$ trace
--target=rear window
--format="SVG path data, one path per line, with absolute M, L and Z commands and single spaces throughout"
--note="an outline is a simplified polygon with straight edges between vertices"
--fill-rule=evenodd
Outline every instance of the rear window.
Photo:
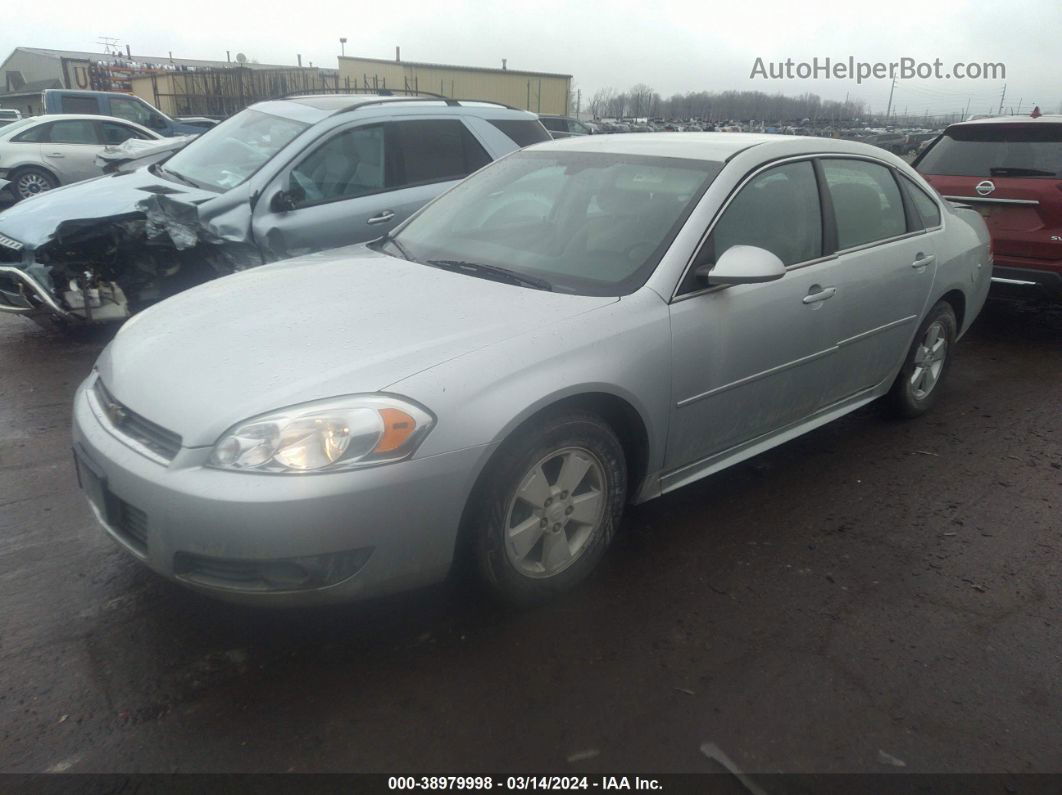
M 537 143 L 553 140 L 550 135 L 538 120 L 489 120 L 491 124 L 504 133 L 521 148 Z
M 1029 177 L 1062 178 L 1062 124 L 1017 125 L 982 124 L 953 128 L 947 131 L 937 143 L 929 148 L 917 166 L 920 173 L 949 176 L 992 177 Z

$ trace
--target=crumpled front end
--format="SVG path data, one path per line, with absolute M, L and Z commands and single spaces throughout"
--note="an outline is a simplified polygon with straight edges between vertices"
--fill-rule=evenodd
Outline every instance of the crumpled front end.
M 202 282 L 263 263 L 257 248 L 242 236 L 240 219 L 230 217 L 249 212 L 243 204 L 221 219 L 203 220 L 201 205 L 205 203 L 199 192 L 186 193 L 160 184 L 138 185 L 125 202 L 109 202 L 113 215 L 92 215 L 92 194 L 100 192 L 97 186 L 138 175 L 82 183 L 16 204 L 21 217 L 11 218 L 13 211 L 0 215 L 0 311 L 23 315 L 35 320 L 51 317 L 70 323 L 94 323 L 121 320 L 142 308 Z M 58 195 L 84 187 L 85 201 L 72 208 L 53 208 L 53 201 L 71 198 Z M 23 213 L 34 208 L 39 211 L 32 219 Z M 51 220 L 68 213 L 74 217 Z

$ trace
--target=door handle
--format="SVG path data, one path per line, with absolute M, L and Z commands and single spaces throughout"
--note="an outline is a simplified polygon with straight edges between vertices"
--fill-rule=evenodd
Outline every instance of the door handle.
M 912 264 L 912 268 L 919 269 L 932 265 L 935 261 L 935 255 L 925 255 L 920 252 L 916 256 L 916 258 Z
M 370 225 L 375 225 L 388 222 L 394 217 L 395 213 L 390 210 L 384 210 L 377 215 L 367 219 L 366 223 Z
M 64 158 L 65 156 L 63 153 L 59 152 L 51 152 L 46 154 L 48 157 L 57 158 Z
M 836 287 L 828 287 L 826 288 L 822 288 L 817 291 L 811 292 L 802 299 L 803 304 L 812 304 L 827 300 L 835 295 L 836 291 Z

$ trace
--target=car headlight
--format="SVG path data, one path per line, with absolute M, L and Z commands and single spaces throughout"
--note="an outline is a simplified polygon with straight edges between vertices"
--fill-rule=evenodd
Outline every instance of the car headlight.
M 407 400 L 387 395 L 355 395 L 306 403 L 255 417 L 230 429 L 216 443 L 208 462 L 209 466 L 222 469 L 274 473 L 326 472 L 370 466 L 402 460 L 410 456 L 434 424 L 434 418 L 427 410 Z

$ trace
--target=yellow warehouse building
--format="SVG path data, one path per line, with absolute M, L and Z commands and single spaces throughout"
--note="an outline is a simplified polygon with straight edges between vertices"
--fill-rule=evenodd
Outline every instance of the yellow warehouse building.
M 405 61 L 340 56 L 339 61 L 340 85 L 347 88 L 405 90 L 437 93 L 450 98 L 493 101 L 547 115 L 568 115 L 572 75 L 562 74 L 424 63 Z

